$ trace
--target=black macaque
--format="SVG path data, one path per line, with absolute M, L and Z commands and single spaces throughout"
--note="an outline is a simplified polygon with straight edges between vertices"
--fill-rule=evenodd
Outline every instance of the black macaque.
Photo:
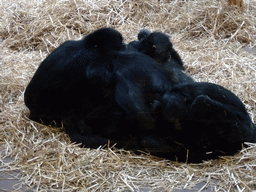
M 138 40 L 140 41 L 133 41 L 128 44 L 128 49 L 133 50 L 137 50 L 151 57 L 161 64 L 162 64 L 166 65 L 169 60 L 171 59 L 171 63 L 168 64 L 179 68 L 183 70 L 185 70 L 183 63 L 179 55 L 174 49 L 172 44 L 169 39 L 169 38 L 166 34 L 159 32 L 155 32 L 151 33 L 151 32 L 145 29 L 143 29 L 139 32 L 138 36 Z
M 160 69 L 153 59 L 146 55 L 139 52 L 131 52 L 126 50 L 122 40 L 122 35 L 116 30 L 109 28 L 103 28 L 88 35 L 79 41 L 66 41 L 55 50 L 42 62 L 25 90 L 24 98 L 26 106 L 30 109 L 30 114 L 29 118 L 40 123 L 50 124 L 54 121 L 57 126 L 64 125 L 67 133 L 74 142 L 81 143 L 86 147 L 96 148 L 107 143 L 108 138 L 112 139 L 111 143 L 117 143 L 117 148 L 139 149 L 138 142 L 127 130 L 126 134 L 118 135 L 115 133 L 122 133 L 118 126 L 123 124 L 124 120 L 132 124 L 133 120 L 139 124 L 147 123 L 154 120 L 151 116 L 151 112 L 160 93 L 170 89 L 166 72 Z
M 110 28 L 102 28 L 88 35 L 81 40 L 77 41 L 67 41 L 62 44 L 55 50 L 42 62 L 25 90 L 24 98 L 26 106 L 30 109 L 30 114 L 29 118 L 40 123 L 48 125 L 55 121 L 57 127 L 63 124 L 72 141 L 79 142 L 80 131 L 92 137 L 88 141 L 92 146 L 96 146 L 101 141 L 106 143 L 107 139 L 98 137 L 98 136 L 93 137 L 93 130 L 85 124 L 83 118 L 94 109 L 103 104 L 109 102 L 108 98 L 112 91 L 112 80 L 114 79 L 116 67 L 120 56 L 119 52 L 125 48 L 122 36 L 118 31 Z M 95 144 L 94 140 L 100 140 Z
M 122 35 L 116 30 L 109 28 L 103 28 L 88 35 L 80 41 L 68 41 L 62 44 L 45 59 L 41 64 L 27 87 L 24 95 L 25 103 L 31 112 L 29 118 L 35 121 L 50 124 L 54 121 L 59 125 L 63 124 L 72 142 L 82 143 L 83 147 L 97 148 L 109 141 L 117 147 L 135 151 L 140 150 L 147 151 L 154 155 L 160 156 L 174 160 L 197 163 L 207 159 L 217 158 L 222 155 L 232 155 L 241 149 L 243 142 L 256 142 L 255 126 L 241 101 L 233 93 L 222 87 L 211 83 L 196 83 L 182 71 L 183 63 L 177 59 L 172 51 L 172 46 L 167 36 L 161 33 L 151 33 L 145 29 L 138 34 L 139 41 L 132 43 L 126 48 L 122 42 Z
M 248 113 L 240 99 L 231 92 L 221 86 L 215 84 L 203 82 L 196 82 L 189 84 L 182 84 L 174 86 L 171 90 L 166 92 L 160 102 L 161 107 L 157 109 L 160 117 L 155 122 L 157 129 L 147 133 L 149 135 L 144 139 L 145 147 L 151 154 L 180 161 L 186 161 L 194 163 L 202 162 L 202 160 L 213 159 L 226 155 L 233 155 L 241 149 L 244 142 L 256 142 L 256 127 L 253 123 Z M 152 145 L 150 149 L 150 144 Z
M 55 50 L 41 63 L 25 91 L 24 98 L 26 106 L 30 109 L 30 114 L 29 118 L 35 121 L 50 124 L 54 120 L 58 125 L 65 117 L 79 119 L 99 105 L 109 93 L 108 87 L 111 83 L 115 72 L 115 61 L 118 57 L 118 51 L 124 49 L 123 39 L 121 34 L 116 30 L 109 28 L 103 28 L 88 35 L 80 41 L 67 41 L 62 44 Z
M 173 48 L 172 44 L 169 39 L 169 37 L 165 34 L 160 32 L 156 32 L 150 33 L 148 30 L 144 29 L 139 32 L 138 37 L 138 41 L 132 41 L 132 42 L 128 44 L 127 49 L 131 51 L 139 51 L 151 57 L 152 58 L 161 65 L 161 67 L 168 71 L 169 73 L 170 80 L 171 84 L 190 83 L 194 82 L 194 80 L 189 76 L 183 72 L 185 69 L 183 65 L 183 63 L 179 55 Z
M 182 73 L 182 69 L 176 65 L 171 65 L 172 58 L 166 61 L 156 59 L 158 56 L 141 51 L 141 52 L 150 56 L 158 63 L 155 65 L 149 62 L 143 62 L 139 65 L 135 62 L 131 62 L 129 66 L 125 65 L 119 65 L 116 78 L 115 93 L 111 104 L 100 107 L 87 116 L 89 122 L 103 122 L 105 121 L 99 121 L 99 117 L 105 117 L 105 120 L 112 119 L 107 123 L 103 123 L 109 126 L 94 132 L 102 138 L 108 138 L 113 143 L 117 142 L 116 148 L 123 147 L 126 149 L 147 151 L 154 155 L 159 156 L 173 160 L 184 161 L 195 163 L 200 163 L 202 160 L 213 159 L 223 155 L 233 155 L 241 149 L 244 142 L 255 142 L 256 135 L 255 126 L 252 122 L 242 102 L 233 93 L 222 87 L 211 83 L 196 83 L 191 79 L 179 81 L 175 81 L 169 78 L 166 79 L 166 71 L 169 72 L 174 69 Z M 143 40 L 147 39 L 149 33 L 143 30 L 143 34 L 140 34 L 139 41 L 129 45 L 127 50 L 137 54 L 138 47 Z M 147 116 L 139 115 L 139 114 L 146 111 Z M 133 118 L 129 111 L 136 112 Z M 156 39 L 156 44 L 162 41 Z M 171 87 L 166 93 L 165 89 Z M 123 127 L 129 127 L 129 129 L 123 129 Z M 145 46 L 145 50 L 150 47 Z M 165 66 L 170 66 L 170 71 L 167 67 Z M 115 122 L 112 118 L 116 118 Z
M 148 37 L 151 33 L 151 32 L 145 29 L 144 29 L 140 30 L 140 31 L 138 35 L 138 41 L 134 41 L 130 42 L 127 46 L 128 50 L 137 52 L 138 51 L 139 51 L 141 44 L 142 41 Z

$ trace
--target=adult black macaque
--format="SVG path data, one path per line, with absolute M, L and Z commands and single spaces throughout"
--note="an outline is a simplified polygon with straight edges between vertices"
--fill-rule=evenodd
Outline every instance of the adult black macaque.
M 203 82 L 197 82 L 189 84 L 182 84 L 174 86 L 171 90 L 166 92 L 160 101 L 161 109 L 158 109 L 161 114 L 156 123 L 157 129 L 148 134 L 147 138 L 144 142 L 146 148 L 155 142 L 148 150 L 152 154 L 173 159 L 175 157 L 180 161 L 185 161 L 197 163 L 207 159 L 212 159 L 227 155 L 233 155 L 241 149 L 244 142 L 256 142 L 256 127 L 253 123 L 248 113 L 240 99 L 231 92 L 221 86 L 215 84 Z M 167 134 L 166 130 L 170 131 Z
M 168 71 L 169 73 L 170 80 L 171 84 L 190 83 L 194 82 L 194 80 L 189 76 L 183 72 L 185 69 L 183 65 L 183 63 L 179 55 L 174 49 L 171 42 L 170 42 L 169 38 L 166 34 L 159 32 L 155 32 L 151 33 L 151 32 L 145 29 L 144 29 L 139 32 L 138 37 L 138 41 L 133 41 L 128 44 L 127 48 L 131 51 L 139 51 L 151 57 L 152 58 L 161 65 L 161 67 Z
M 242 148 L 242 142 L 255 142 L 256 135 L 255 130 L 255 126 L 252 122 L 242 102 L 233 93 L 222 87 L 211 83 L 195 83 L 192 78 L 183 73 L 184 68 L 181 58 L 173 48 L 168 36 L 160 32 L 155 32 L 151 33 L 145 29 L 140 31 L 138 38 L 139 41 L 133 41 L 127 47 L 132 51 L 137 50 L 151 57 L 155 60 L 166 70 L 170 73 L 170 81 L 173 86 L 171 90 L 167 91 L 162 98 L 158 102 L 161 106 L 160 108 L 156 106 L 154 113 L 156 117 L 154 123 L 154 129 L 149 129 L 141 139 L 141 144 L 152 154 L 169 158 L 175 160 L 176 158 L 180 161 L 197 162 L 208 159 L 217 158 L 222 155 L 232 155 Z M 187 157 L 187 150 L 190 151 Z
M 116 53 L 124 48 L 122 35 L 116 30 L 109 28 L 103 28 L 88 35 L 80 41 L 67 41 L 62 44 L 55 50 L 42 62 L 25 90 L 24 98 L 26 106 L 30 109 L 30 114 L 29 118 L 35 121 L 50 124 L 53 120 L 58 124 L 67 117 L 71 117 L 77 119 L 81 119 L 82 116 L 96 107 L 108 94 L 108 85 L 110 85 L 115 71 L 115 61 L 118 56 Z
M 30 114 L 29 118 L 40 123 L 50 124 L 54 121 L 59 126 L 63 124 L 72 141 L 80 143 L 87 147 L 95 148 L 106 143 L 109 138 L 113 138 L 119 148 L 129 145 L 126 149 L 138 149 L 137 141 L 130 137 L 129 130 L 127 142 L 125 139 L 126 135 L 123 136 L 122 140 L 118 140 L 119 136 L 115 137 L 116 133 L 120 133 L 118 126 L 125 120 L 133 125 L 132 121 L 149 122 L 153 120 L 151 116 L 151 109 L 154 108 L 154 103 L 159 96 L 159 93 L 170 89 L 167 77 L 166 72 L 161 70 L 154 60 L 148 56 L 139 52 L 131 52 L 126 50 L 122 40 L 122 35 L 116 30 L 109 28 L 102 28 L 88 35 L 81 40 L 77 41 L 68 41 L 63 43 L 55 50 L 42 62 L 25 90 L 24 98 L 26 106 L 30 109 Z M 96 124 L 99 122 L 103 124 Z

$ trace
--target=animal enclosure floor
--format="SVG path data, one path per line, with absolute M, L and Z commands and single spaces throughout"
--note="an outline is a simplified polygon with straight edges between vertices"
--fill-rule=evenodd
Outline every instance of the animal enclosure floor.
M 0 170 L 0 192 L 13 191 L 20 191 L 25 192 L 36 191 L 36 185 L 34 188 L 30 188 L 27 186 L 20 186 L 20 183 L 23 181 L 20 181 L 21 175 L 20 177 L 21 172 L 17 171 L 7 172 L 4 170 Z M 193 189 L 177 189 L 173 191 L 177 192 L 192 192 L 199 191 L 205 184 L 204 182 L 200 182 L 202 183 L 198 183 Z M 256 57 L 256 48 L 251 49 L 247 47 L 243 49 Z M 145 187 L 141 187 L 139 191 L 143 192 L 147 192 L 152 191 L 149 186 L 143 186 Z M 209 187 L 201 191 L 206 192 L 214 191 L 214 190 L 210 185 Z M 5 158 L 1 163 L 5 162 L 3 163 L 7 164 L 12 160 L 8 158 Z M 0 65 L 2 64 L 2 60 L 1 57 L 3 56 L 0 51 Z M 130 192 L 130 190 L 125 190 L 122 192 Z M 45 191 L 52 191 L 49 189 Z M 2 41 L 3 40 L 0 40 L 0 44 Z M 0 149 L 1 151 L 1 147 Z
M 6 172 L 2 170 L 0 170 L 0 192 L 3 191 L 20 191 L 27 192 L 36 191 L 36 187 L 31 189 L 27 186 L 20 186 L 21 181 L 19 180 L 20 176 L 19 177 L 20 173 L 18 171 Z M 205 184 L 204 182 L 200 182 L 202 183 L 198 183 L 193 189 L 177 189 L 173 191 L 175 192 L 194 192 L 198 191 L 202 188 L 203 188 Z M 244 50 L 256 56 L 256 48 L 251 49 L 247 47 L 243 49 Z M 151 187 L 144 186 L 146 187 L 142 187 L 139 191 L 144 192 L 148 192 L 153 191 L 149 188 Z M 204 192 L 210 192 L 215 190 L 210 186 L 201 191 Z M 8 164 L 11 160 L 12 159 L 6 158 L 4 159 L 4 163 Z M 130 192 L 130 190 L 125 190 L 122 192 Z M 1 63 L 1 59 L 0 61 Z

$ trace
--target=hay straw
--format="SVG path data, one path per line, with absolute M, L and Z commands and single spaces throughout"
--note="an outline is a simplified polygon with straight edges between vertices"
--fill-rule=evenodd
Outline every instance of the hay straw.
M 188 189 L 205 180 L 205 185 L 201 189 L 211 186 L 214 191 L 251 191 L 256 189 L 256 157 L 256 144 L 251 144 L 236 155 L 231 157 L 223 157 L 219 160 L 212 160 L 199 164 L 188 164 L 174 162 L 144 154 L 138 156 L 130 152 L 105 146 L 101 146 L 97 149 L 80 148 L 78 144 L 72 144 L 63 130 L 44 126 L 31 121 L 27 117 L 30 111 L 24 106 L 23 95 L 26 86 L 40 63 L 49 53 L 63 42 L 69 39 L 77 39 L 103 26 L 113 27 L 122 33 L 126 42 L 136 39 L 137 32 L 144 27 L 150 30 L 158 30 L 171 35 L 173 44 L 183 59 L 188 73 L 198 81 L 205 81 L 217 83 L 234 92 L 244 103 L 254 121 L 256 121 L 255 107 L 256 97 L 256 59 L 254 55 L 245 51 L 244 46 L 255 47 L 256 2 L 251 0 L 245 1 L 244 10 L 240 10 L 235 6 L 230 6 L 227 1 L 220 1 L 200 0 L 196 1 L 130 0 L 125 1 L 115 0 L 77 0 L 69 1 L 61 0 L 57 1 L 23 0 L 1 0 L 0 5 L 0 32 L 1 38 L 0 69 L 0 141 L 1 145 L 0 170 L 4 171 L 19 170 L 21 183 L 29 186 L 36 191 L 120 191 L 139 190 L 145 188 L 154 191 L 172 191 L 176 189 Z M 13 160 L 8 163 L 4 160 L 9 157 Z

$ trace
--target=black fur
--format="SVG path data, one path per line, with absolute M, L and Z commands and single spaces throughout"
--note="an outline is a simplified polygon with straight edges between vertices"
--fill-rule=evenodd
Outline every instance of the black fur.
M 115 63 L 118 57 L 118 52 L 124 48 L 121 34 L 116 30 L 109 28 L 103 28 L 88 35 L 80 41 L 67 41 L 62 44 L 55 50 L 41 63 L 25 91 L 25 103 L 31 112 L 29 118 L 35 121 L 49 124 L 54 120 L 58 124 L 67 117 L 73 119 L 79 119 L 103 102 L 109 91 L 107 87 L 111 84 L 111 81 L 115 72 Z
M 127 130 L 124 135 L 119 127 L 126 122 L 132 125 L 136 122 L 140 125 L 153 121 L 151 113 L 154 107 L 154 102 L 159 98 L 159 93 L 163 93 L 170 88 L 166 72 L 164 71 L 148 56 L 139 52 L 132 52 L 125 50 L 122 41 L 122 35 L 117 31 L 110 28 L 103 28 L 88 35 L 80 41 L 69 41 L 65 42 L 49 55 L 40 65 L 26 89 L 25 94 L 25 104 L 30 110 L 30 114 L 29 118 L 40 123 L 50 124 L 54 121 L 58 127 L 63 124 L 72 141 L 77 142 L 82 142 L 85 147 L 97 147 L 104 144 L 109 138 L 118 143 L 117 147 L 124 147 L 129 146 L 128 149 L 134 148 L 137 144 L 137 140 L 130 137 L 132 130 Z M 149 129 L 145 125 L 144 129 Z
M 159 65 L 167 71 L 169 72 L 169 79 L 171 84 L 190 83 L 194 82 L 194 81 L 191 77 L 184 73 L 185 67 L 184 69 L 183 63 L 179 55 L 173 48 L 172 44 L 169 39 L 169 38 L 166 34 L 159 32 L 155 32 L 151 33 L 143 28 L 143 30 L 142 29 L 138 35 L 138 37 L 139 41 L 134 41 L 128 44 L 128 50 L 133 51 L 138 51 L 143 53 L 149 56 L 155 60 Z
M 221 155 L 232 155 L 241 149 L 243 142 L 255 142 L 255 126 L 252 122 L 242 102 L 233 93 L 222 87 L 211 83 L 196 83 L 182 71 L 183 63 L 166 35 L 162 33 L 151 33 L 146 30 L 140 32 L 138 36 L 139 41 L 133 42 L 125 48 L 122 42 L 122 35 L 117 31 L 110 28 L 103 28 L 88 35 L 80 41 L 67 41 L 61 45 L 42 62 L 25 91 L 25 104 L 30 110 L 30 119 L 48 124 L 54 121 L 60 126 L 62 122 L 72 142 L 82 143 L 86 147 L 95 148 L 105 144 L 110 140 L 111 144 L 117 143 L 116 147 L 131 150 L 145 150 L 155 155 L 179 161 L 200 162 L 206 159 L 217 158 Z
M 185 70 L 183 63 L 179 55 L 174 49 L 172 44 L 169 39 L 169 37 L 165 34 L 160 32 L 156 32 L 150 33 L 147 29 L 143 29 L 139 32 L 138 36 L 138 40 L 140 41 L 133 41 L 128 45 L 128 49 L 133 50 L 137 50 L 147 55 L 148 55 L 154 59 L 159 63 L 165 65 L 169 64 L 169 65 L 177 67 L 183 70 Z M 167 62 L 171 59 L 170 63 Z
M 255 142 L 255 127 L 249 115 L 240 99 L 231 92 L 221 86 L 211 83 L 200 82 L 188 84 L 176 85 L 170 91 L 166 92 L 160 102 L 161 106 L 159 110 L 160 117 L 156 123 L 156 130 L 148 134 L 151 135 L 151 140 L 158 141 L 158 146 L 166 145 L 167 150 L 162 151 L 162 148 L 153 148 L 148 150 L 153 154 L 166 157 L 174 158 L 174 156 L 178 157 L 178 160 L 182 161 L 186 160 L 187 152 L 189 149 L 188 162 L 195 162 L 197 163 L 207 159 L 217 158 L 224 155 L 233 155 L 241 149 L 244 142 Z M 172 146 L 168 150 L 168 146 L 176 145 L 179 150 L 182 145 L 184 151 L 181 150 L 177 153 L 173 153 Z M 166 131 L 166 134 L 162 135 L 161 134 Z

